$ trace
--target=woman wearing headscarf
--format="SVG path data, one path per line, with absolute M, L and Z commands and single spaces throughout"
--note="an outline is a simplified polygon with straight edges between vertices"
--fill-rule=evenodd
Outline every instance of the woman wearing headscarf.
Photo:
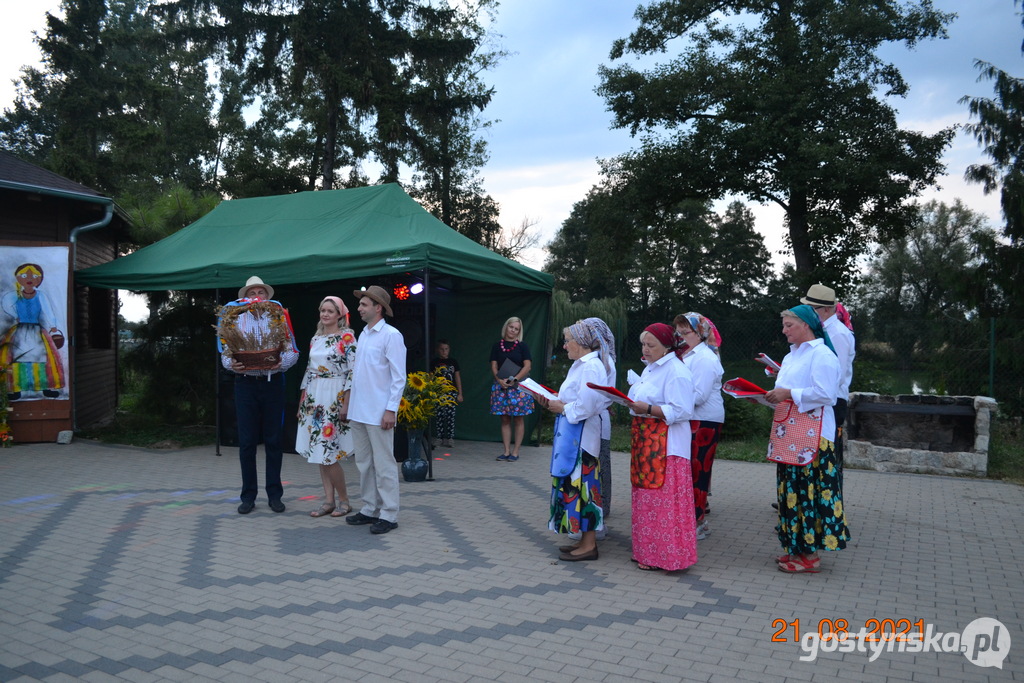
M 349 327 L 349 311 L 340 297 L 326 296 L 319 306 L 319 321 L 315 336 L 311 339 L 308 365 L 300 385 L 302 391 L 299 402 L 296 451 L 310 462 L 318 465 L 326 499 L 319 508 L 309 514 L 313 517 L 343 517 L 351 511 L 344 472 L 341 466 L 341 460 L 353 454 L 353 439 L 347 419 L 349 400 L 356 349 L 356 340 L 353 332 Z
M 782 312 L 782 330 L 791 346 L 781 365 L 774 389 L 766 393 L 767 400 L 774 404 L 790 400 L 800 413 L 807 413 L 816 419 L 820 414 L 820 435 L 817 456 L 807 465 L 777 464 L 777 484 L 779 520 L 776 530 L 785 554 L 776 558 L 780 570 L 791 573 L 820 572 L 819 550 L 841 550 L 850 538 L 846 524 L 841 493 L 838 487 L 834 450 L 836 426 L 832 407 L 835 403 L 841 367 L 830 340 L 813 308 L 805 304 Z
M 645 368 L 639 380 L 630 387 L 628 407 L 633 415 L 631 471 L 632 493 L 632 555 L 641 570 L 681 570 L 693 565 L 697 561 L 696 526 L 693 511 L 692 475 L 690 470 L 691 436 L 689 421 L 693 416 L 694 394 L 692 373 L 679 359 L 673 328 L 667 324 L 656 323 L 647 327 L 640 336 Z
M 503 447 L 503 453 L 496 458 L 499 461 L 516 462 L 519 458 L 520 446 L 525 433 L 525 416 L 533 412 L 533 401 L 529 395 L 519 390 L 517 386 L 518 382 L 529 375 L 532 364 L 530 351 L 523 339 L 523 323 L 519 317 L 509 317 L 503 326 L 501 339 L 492 347 L 490 358 L 490 367 L 494 380 L 491 391 L 490 410 L 492 415 L 500 416 Z M 506 361 L 519 370 L 507 376 L 499 376 Z
M 697 532 L 697 539 L 701 540 L 711 533 L 705 516 L 713 462 L 725 415 L 724 401 L 721 390 L 724 371 L 719 356 L 720 337 L 712 322 L 704 316 L 694 311 L 675 316 L 674 322 L 676 333 L 685 345 L 682 359 L 693 375 L 694 395 L 694 415 L 690 422 L 691 435 L 691 464 Z
M 553 445 L 551 498 L 549 528 L 558 533 L 581 533 L 580 543 L 560 546 L 560 559 L 564 561 L 598 560 L 597 532 L 604 528 L 599 453 L 603 432 L 609 420 L 610 397 L 606 393 L 587 387 L 588 383 L 603 386 L 614 386 L 615 374 L 614 338 L 606 322 L 593 316 L 563 329 L 564 347 L 573 363 L 558 391 L 558 400 L 537 399 L 541 404 L 552 412 L 563 417 L 566 424 L 578 426 L 579 435 L 571 450 L 560 459 L 561 438 Z M 556 433 L 571 428 L 556 419 Z M 572 466 L 568 474 L 555 473 L 565 470 Z

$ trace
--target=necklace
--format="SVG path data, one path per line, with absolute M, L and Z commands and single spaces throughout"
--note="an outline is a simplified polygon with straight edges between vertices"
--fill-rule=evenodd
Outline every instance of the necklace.
M 508 353 L 515 349 L 520 341 L 517 340 L 512 343 L 512 347 L 506 348 L 504 339 L 499 341 L 501 351 L 504 353 Z

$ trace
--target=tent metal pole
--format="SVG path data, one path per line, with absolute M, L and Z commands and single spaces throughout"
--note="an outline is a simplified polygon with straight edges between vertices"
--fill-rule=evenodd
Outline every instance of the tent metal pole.
M 425 359 L 426 371 L 430 373 L 431 367 L 430 322 L 429 312 L 430 308 L 430 272 L 429 267 L 424 267 L 424 337 Z M 431 435 L 431 428 L 429 422 L 424 437 L 424 451 L 427 455 L 428 469 L 426 481 L 434 481 L 433 472 L 433 459 Z
M 220 362 L 219 356 L 215 356 L 214 370 L 215 376 L 215 428 L 216 432 L 215 451 L 216 456 L 221 456 L 221 409 L 220 405 L 221 399 Z M 219 303 L 221 295 L 219 288 L 216 288 L 215 301 Z

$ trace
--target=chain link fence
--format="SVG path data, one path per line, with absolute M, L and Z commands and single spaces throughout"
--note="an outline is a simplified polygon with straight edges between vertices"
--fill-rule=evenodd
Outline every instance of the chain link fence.
M 1000 403 L 1000 413 L 1005 417 L 1021 417 L 1024 413 L 1024 321 L 1012 319 L 976 319 L 967 321 L 947 318 L 911 319 L 900 317 L 884 319 L 855 316 L 856 356 L 851 390 L 889 395 L 918 393 L 948 395 L 982 395 L 994 397 Z M 781 330 L 781 317 L 777 317 L 713 320 L 723 339 L 721 356 L 726 378 L 743 377 L 766 388 L 774 385 L 754 358 L 763 352 L 780 363 L 789 349 Z M 625 389 L 627 370 L 642 372 L 639 336 L 645 327 L 653 322 L 672 322 L 632 319 L 608 321 L 616 337 L 618 376 L 617 387 Z M 727 417 L 723 435 L 747 436 L 767 433 L 763 414 L 748 403 L 726 399 Z M 558 329 L 558 344 L 553 343 L 552 365 L 548 370 L 548 384 L 557 388 L 569 365 L 560 349 L 561 333 Z

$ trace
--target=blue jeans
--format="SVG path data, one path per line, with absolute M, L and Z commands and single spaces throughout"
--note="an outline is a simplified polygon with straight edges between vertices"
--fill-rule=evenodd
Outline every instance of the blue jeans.
M 281 475 L 283 452 L 281 443 L 285 401 L 285 385 L 283 373 L 275 373 L 268 377 L 235 376 L 235 398 L 239 445 L 239 454 L 242 477 L 242 488 L 240 498 L 242 502 L 254 503 L 258 492 L 258 481 L 256 457 L 257 445 L 262 434 L 265 450 L 265 488 L 269 502 L 280 500 L 283 494 Z

